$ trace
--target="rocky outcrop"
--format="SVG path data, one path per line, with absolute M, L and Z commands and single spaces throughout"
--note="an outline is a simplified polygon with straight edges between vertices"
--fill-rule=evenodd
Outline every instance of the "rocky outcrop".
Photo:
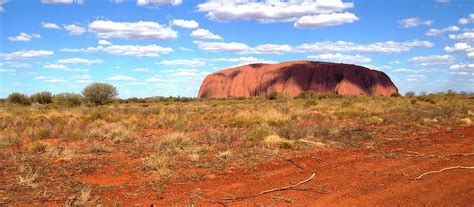
M 303 61 L 291 61 L 277 64 L 252 64 L 228 69 L 216 72 L 209 75 L 204 79 L 199 91 L 198 98 L 205 98 L 249 97 L 256 96 L 265 96 L 270 93 L 275 91 L 285 93 L 292 97 L 296 96 L 305 91 L 309 91 L 316 94 L 333 93 L 344 95 L 351 95 L 364 96 L 379 95 L 388 96 L 398 91 L 398 89 L 387 75 L 381 71 L 373 70 L 360 66 L 354 65 L 323 62 Z

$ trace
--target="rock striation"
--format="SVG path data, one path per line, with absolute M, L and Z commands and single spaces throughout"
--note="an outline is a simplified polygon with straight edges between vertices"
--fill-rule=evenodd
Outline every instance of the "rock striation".
M 305 91 L 312 92 L 316 94 L 333 93 L 344 95 L 369 96 L 378 95 L 389 96 L 394 93 L 399 91 L 388 76 L 383 72 L 356 65 L 323 62 L 307 61 L 291 61 L 275 64 L 253 64 L 241 66 L 220 71 L 207 75 L 201 85 L 198 95 L 199 98 L 217 98 L 240 97 L 265 96 L 273 91 L 285 93 L 292 97 L 296 96 Z

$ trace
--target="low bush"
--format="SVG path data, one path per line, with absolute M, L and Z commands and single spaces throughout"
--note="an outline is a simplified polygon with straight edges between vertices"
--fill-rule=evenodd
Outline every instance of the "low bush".
M 14 92 L 16 93 L 11 93 L 6 99 L 7 102 L 15 104 L 26 105 L 30 105 L 31 103 L 30 99 L 25 95 L 20 93 Z
M 31 95 L 30 98 L 33 103 L 46 104 L 48 104 L 52 102 L 53 97 L 51 93 L 49 92 L 38 92 L 38 93 Z
M 67 106 L 71 107 L 73 106 L 77 106 L 81 105 L 83 98 L 80 94 L 70 93 L 62 93 L 58 94 L 55 94 L 53 97 L 52 102 L 57 105 L 63 106 Z

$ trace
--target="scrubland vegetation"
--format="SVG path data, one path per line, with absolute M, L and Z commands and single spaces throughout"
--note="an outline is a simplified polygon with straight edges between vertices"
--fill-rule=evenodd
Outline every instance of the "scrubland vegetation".
M 21 94 L 12 94 L 0 106 L 0 165 L 3 172 L 0 177 L 0 202 L 27 203 L 42 201 L 53 201 L 72 206 L 100 203 L 100 198 L 91 196 L 91 191 L 97 193 L 117 188 L 113 185 L 105 187 L 100 183 L 94 183 L 90 178 L 118 168 L 126 168 L 125 173 L 143 183 L 142 187 L 158 193 L 166 191 L 166 181 L 174 179 L 204 180 L 201 174 L 188 173 L 196 169 L 209 173 L 222 173 L 229 169 L 239 167 L 250 167 L 254 164 L 278 158 L 288 154 L 298 154 L 321 147 L 330 147 L 352 149 L 373 147 L 385 141 L 385 134 L 421 130 L 427 131 L 440 128 L 450 130 L 454 127 L 471 125 L 474 118 L 474 96 L 470 94 L 442 93 L 419 96 L 410 93 L 403 97 L 346 97 L 328 94 L 322 95 L 303 94 L 293 99 L 280 94 L 273 94 L 268 98 L 240 98 L 221 100 L 202 100 L 186 98 L 113 99 L 117 92 L 107 94 L 105 98 L 88 99 L 78 94 L 53 94 L 42 92 L 29 97 Z

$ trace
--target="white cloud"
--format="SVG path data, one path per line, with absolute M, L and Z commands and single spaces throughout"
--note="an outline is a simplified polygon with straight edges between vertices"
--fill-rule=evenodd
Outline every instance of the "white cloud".
M 353 7 L 353 3 L 345 3 L 340 0 L 313 0 L 271 1 L 261 1 L 239 0 L 230 0 L 226 1 L 218 0 L 211 0 L 198 5 L 198 11 L 203 12 L 207 12 L 207 17 L 213 20 L 221 21 L 234 20 L 255 20 L 266 23 L 271 22 L 280 22 L 295 21 L 304 16 L 323 14 L 329 14 L 337 12 L 340 12 Z
M 419 66 L 429 66 L 446 65 L 452 63 L 455 59 L 456 58 L 450 55 L 432 55 L 428 56 L 420 56 L 414 57 L 408 60 L 413 64 Z
M 128 85 L 135 86 L 142 86 L 147 84 L 143 82 L 131 82 L 129 83 L 128 84 Z
M 359 18 L 355 15 L 351 13 L 345 12 L 344 13 L 340 13 L 322 14 L 312 16 L 310 15 L 304 16 L 298 19 L 294 24 L 295 27 L 304 28 L 318 28 L 323 27 L 332 26 L 349 23 L 352 23 L 359 20 Z
M 432 25 L 433 21 L 434 20 L 424 20 L 420 18 L 416 17 L 411 17 L 413 18 L 408 18 L 404 19 L 399 22 L 404 28 L 408 28 L 415 27 L 422 25 L 428 25 L 428 26 Z
M 197 44 L 198 48 L 203 51 L 208 52 L 243 52 L 248 50 L 249 48 L 246 44 L 234 42 L 210 42 L 194 41 L 195 44 Z
M 101 45 L 111 45 L 111 42 L 107 41 L 108 40 L 100 39 L 102 40 L 98 40 L 98 44 Z
M 29 59 L 47 57 L 53 55 L 54 53 L 53 51 L 39 50 L 20 50 L 22 51 L 17 51 L 12 53 L 4 54 L 0 54 L 0 57 L 4 59 Z
M 465 24 L 474 23 L 474 13 L 472 13 L 467 16 L 467 17 L 459 19 L 458 22 L 458 23 L 463 25 Z
M 469 53 L 468 51 L 467 56 L 469 59 L 474 59 L 474 51 L 470 52 Z
M 450 69 L 455 70 L 471 69 L 474 69 L 474 64 L 470 63 L 460 63 L 458 64 L 457 64 L 450 66 Z
M 51 79 L 49 77 L 43 76 L 38 76 L 33 78 L 36 80 L 42 80 Z
M 53 83 L 57 83 L 68 82 L 66 80 L 62 79 L 55 78 L 53 79 L 48 79 L 44 81 L 46 82 Z
M 296 48 L 298 51 L 305 52 L 317 52 L 321 53 L 340 52 L 350 52 L 350 51 L 366 53 L 391 54 L 395 53 L 406 52 L 416 47 L 432 47 L 434 44 L 428 41 L 423 41 L 413 40 L 415 41 L 397 42 L 394 41 L 378 42 L 364 45 L 355 43 L 342 41 L 332 42 L 328 41 L 302 44 Z
M 447 52 L 468 52 L 474 49 L 467 43 L 460 42 L 462 43 L 457 43 L 452 47 L 447 46 L 443 49 Z
M 450 3 L 450 0 L 436 0 L 436 3 Z
M 177 59 L 173 60 L 165 60 L 155 64 L 160 64 L 168 66 L 178 66 L 197 67 L 201 67 L 206 65 L 206 62 L 203 61 L 198 59 Z
M 204 29 L 196 29 L 198 30 L 194 30 L 191 34 L 191 36 L 196 38 L 203 39 L 217 40 L 221 40 L 222 39 L 219 35 L 215 34 L 214 34 L 208 30 Z
M 136 78 L 130 76 L 120 75 L 115 75 L 117 76 L 112 76 L 108 78 L 107 79 L 107 80 L 116 81 L 129 81 L 136 80 Z
M 468 31 L 470 32 L 465 32 L 461 34 L 456 35 L 454 34 L 449 35 L 449 38 L 454 40 L 463 41 L 474 41 L 474 32 Z
M 43 68 L 52 69 L 64 69 L 68 68 L 64 65 L 60 64 L 46 64 L 48 65 L 44 65 Z
M 133 71 L 131 72 L 140 72 L 145 73 L 150 72 L 150 69 L 148 68 L 136 68 L 131 70 Z
M 182 2 L 182 0 L 137 0 L 137 5 L 140 6 L 149 6 L 156 7 L 168 4 L 170 4 L 174 6 L 180 5 Z
M 460 28 L 456 26 L 451 26 L 441 29 L 431 29 L 427 31 L 426 35 L 431 36 L 437 36 L 447 32 L 456 32 L 460 31 Z
M 337 54 L 329 54 L 311 55 L 306 58 L 320 60 L 325 61 L 341 63 L 345 63 L 358 64 L 367 63 L 373 61 L 369 58 L 364 56 L 358 55 L 360 54 L 354 55 L 344 55 L 340 53 L 335 53 Z
M 194 20 L 188 20 L 178 19 L 174 19 L 171 24 L 180 27 L 190 29 L 194 29 L 199 27 L 199 23 Z
M 4 63 L 6 67 L 13 68 L 26 68 L 31 67 L 31 65 L 26 63 L 18 62 L 12 62 L 8 61 Z M 0 65 L 0 66 L 1 67 L 3 64 Z
M 7 0 L 0 0 L 0 13 L 5 12 L 4 7 L 3 9 L 3 4 L 7 3 L 9 1 Z
M 167 54 L 173 52 L 172 48 L 163 47 L 159 46 L 153 44 L 154 45 L 114 45 L 103 47 L 105 46 L 92 47 L 86 48 L 72 49 L 66 48 L 59 51 L 68 52 L 75 52 L 88 53 L 103 52 L 116 55 L 123 56 L 149 57 L 158 57 L 163 54 Z
M 267 60 L 254 57 L 251 56 L 249 57 L 228 58 L 214 58 L 209 60 L 209 61 L 214 62 L 234 62 L 238 63 L 236 66 L 251 64 L 256 63 L 274 63 L 274 61 Z
M 23 33 L 18 34 L 20 35 L 8 37 L 9 40 L 12 41 L 21 41 L 25 42 L 30 41 L 34 38 L 38 38 L 42 37 L 38 34 L 29 34 L 25 33 L 21 32 Z
M 175 83 L 178 81 L 174 80 L 169 80 L 160 78 L 156 76 L 148 78 L 144 81 L 148 82 L 157 83 Z
M 247 53 L 260 54 L 282 54 L 289 53 L 293 51 L 293 49 L 290 45 L 268 44 L 262 44 L 264 45 L 259 45 L 250 49 L 251 50 Z
M 426 79 L 428 77 L 425 75 L 410 75 L 406 76 L 406 81 L 413 82 L 422 81 Z
M 77 36 L 82 34 L 87 31 L 86 30 L 84 27 L 78 25 L 72 24 L 68 25 L 64 25 L 64 29 L 69 33 L 69 35 Z
M 49 4 L 73 4 L 71 3 L 83 4 L 84 2 L 84 0 L 41 0 L 42 3 Z
M 72 76 L 72 79 L 79 80 L 86 80 L 90 79 L 90 76 L 86 74 L 84 75 L 78 75 Z
M 87 65 L 96 64 L 100 64 L 104 62 L 103 60 L 99 59 L 93 59 L 75 58 L 69 58 L 65 59 L 62 59 L 57 61 L 58 63 L 63 64 L 82 64 Z
M 53 23 L 52 23 L 45 22 L 41 23 L 42 27 L 46 29 L 60 29 L 60 28 L 57 24 Z
M 98 38 L 119 38 L 135 40 L 154 40 L 175 39 L 177 36 L 177 32 L 172 29 L 168 27 L 165 27 L 160 24 L 156 22 L 147 21 L 129 22 L 119 22 L 100 20 L 96 20 L 89 24 L 89 32 L 96 33 Z

